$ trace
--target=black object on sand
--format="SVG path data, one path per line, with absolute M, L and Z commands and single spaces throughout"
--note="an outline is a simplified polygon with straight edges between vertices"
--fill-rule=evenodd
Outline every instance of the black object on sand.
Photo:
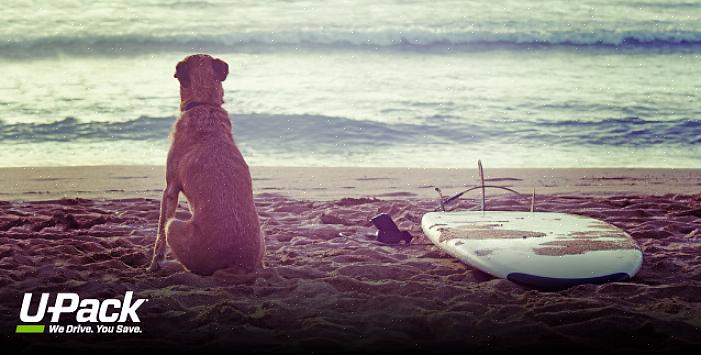
M 408 231 L 401 231 L 388 213 L 381 213 L 372 218 L 371 221 L 378 230 L 377 235 L 377 240 L 382 243 L 389 244 L 398 244 L 403 241 L 407 244 L 410 244 L 413 237 Z

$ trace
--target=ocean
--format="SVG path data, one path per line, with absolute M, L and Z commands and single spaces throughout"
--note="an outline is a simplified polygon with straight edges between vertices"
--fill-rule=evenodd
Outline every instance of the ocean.
M 178 81 L 172 77 L 176 63 L 190 53 L 209 53 L 230 63 L 230 75 L 224 83 L 226 107 L 232 118 L 235 139 L 251 166 L 288 166 L 474 167 L 478 158 L 488 167 L 633 167 L 688 168 L 701 167 L 701 8 L 696 1 L 570 1 L 562 0 L 540 1 L 187 1 L 165 0 L 131 1 L 4 1 L 0 20 L 0 167 L 129 164 L 165 164 L 169 130 L 178 114 Z

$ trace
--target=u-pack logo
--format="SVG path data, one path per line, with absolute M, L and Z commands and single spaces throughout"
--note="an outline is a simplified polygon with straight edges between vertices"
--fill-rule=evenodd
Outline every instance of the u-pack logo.
M 58 323 L 63 317 L 74 316 L 68 321 L 73 321 L 79 324 L 69 325 L 49 324 L 49 333 L 142 333 L 140 326 L 136 325 L 117 324 L 115 328 L 114 323 L 141 323 L 137 311 L 148 299 L 134 299 L 132 291 L 126 291 L 123 300 L 115 298 L 100 300 L 92 298 L 81 299 L 77 293 L 58 293 L 55 298 L 53 306 L 49 306 L 50 293 L 42 293 L 35 311 L 31 312 L 32 301 L 34 297 L 32 293 L 25 293 L 20 312 L 20 322 L 31 324 L 19 324 L 16 328 L 16 333 L 44 333 L 47 325 L 38 323 L 43 323 L 48 312 L 50 316 L 49 323 Z M 94 328 L 93 323 L 109 323 L 107 324 L 96 324 Z

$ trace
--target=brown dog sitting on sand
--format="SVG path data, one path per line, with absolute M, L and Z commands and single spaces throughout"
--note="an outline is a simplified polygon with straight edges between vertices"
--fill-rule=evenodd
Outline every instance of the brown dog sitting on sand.
M 187 57 L 177 64 L 175 76 L 180 81 L 181 117 L 176 121 L 172 134 L 172 143 L 168 154 L 166 172 L 166 186 L 162 197 L 157 237 L 154 247 L 154 254 L 149 270 L 156 271 L 164 259 L 166 242 L 184 267 L 195 273 L 208 275 L 219 269 L 232 267 L 249 272 L 261 267 L 265 247 L 256 209 L 253 202 L 252 182 L 248 166 L 234 142 L 228 113 L 223 108 L 223 90 L 222 83 L 228 75 L 228 64 L 203 53 Z M 180 192 L 186 197 L 191 213 L 190 220 L 174 219 Z

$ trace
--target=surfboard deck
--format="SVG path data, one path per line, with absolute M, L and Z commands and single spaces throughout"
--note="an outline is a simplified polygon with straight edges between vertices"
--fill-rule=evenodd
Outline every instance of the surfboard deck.
M 642 252 L 631 237 L 623 230 L 605 222 L 588 217 L 564 213 L 495 211 L 461 211 L 457 212 L 433 212 L 425 214 L 422 219 L 422 228 L 426 236 L 442 250 L 464 262 L 488 274 L 540 289 L 560 289 L 583 283 L 599 283 L 625 280 L 634 276 L 640 269 L 643 258 Z

